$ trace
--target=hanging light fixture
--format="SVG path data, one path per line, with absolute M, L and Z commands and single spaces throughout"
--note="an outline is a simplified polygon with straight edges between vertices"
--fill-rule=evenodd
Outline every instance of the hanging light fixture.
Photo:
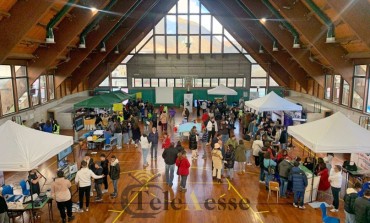
M 334 26 L 330 26 L 329 25 L 326 39 L 326 43 L 335 43 L 336 41 L 334 34 Z
M 85 37 L 81 37 L 80 39 L 80 43 L 78 48 L 84 49 L 85 47 L 86 49 L 86 44 Z
M 106 52 L 106 49 L 105 42 L 102 42 L 101 45 L 100 52 Z
M 277 52 L 279 50 L 277 46 L 277 42 L 275 41 L 274 40 L 273 45 L 272 51 Z
M 51 44 L 55 43 L 53 31 L 53 28 L 49 28 L 47 31 L 47 34 L 45 42 L 49 44 Z
M 298 36 L 295 36 L 294 39 L 293 48 L 297 49 L 301 47 L 300 45 Z
M 118 44 L 115 48 L 115 49 L 114 53 L 117 54 L 121 53 L 119 51 L 119 49 Z
M 260 45 L 258 53 L 259 52 L 261 54 L 265 53 L 264 52 L 262 45 Z

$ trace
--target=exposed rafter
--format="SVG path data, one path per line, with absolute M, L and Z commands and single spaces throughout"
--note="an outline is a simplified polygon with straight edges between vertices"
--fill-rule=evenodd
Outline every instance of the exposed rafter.
M 38 0 L 29 0 L 27 1 L 19 1 L 13 6 L 9 12 L 12 15 L 8 18 L 0 21 L 0 64 L 4 61 L 14 47 L 24 38 L 27 33 L 42 17 L 49 9 L 52 5 L 54 1 Z

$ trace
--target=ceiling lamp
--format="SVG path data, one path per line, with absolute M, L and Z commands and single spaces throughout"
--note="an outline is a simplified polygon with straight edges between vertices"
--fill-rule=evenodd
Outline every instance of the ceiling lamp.
M 53 31 L 53 28 L 49 28 L 47 31 L 47 34 L 45 42 L 49 44 L 53 44 L 55 43 Z
M 114 52 L 115 54 L 119 54 L 120 52 L 119 51 L 119 47 L 117 45 Z
M 100 52 L 106 52 L 106 47 L 104 42 L 102 42 L 100 50 Z
M 300 48 L 300 45 L 298 36 L 295 36 L 294 39 L 293 48 L 298 49 Z
M 259 52 L 261 54 L 265 53 L 264 52 L 262 45 L 260 45 L 258 53 Z
M 335 43 L 336 41 L 334 34 L 334 30 L 333 26 L 329 26 L 328 29 L 326 40 L 326 43 Z
M 273 46 L 272 51 L 275 52 L 276 52 L 280 49 L 278 49 L 276 41 L 273 42 Z
M 81 37 L 80 39 L 80 43 L 78 47 L 78 48 L 85 49 L 86 48 L 86 44 L 85 37 Z

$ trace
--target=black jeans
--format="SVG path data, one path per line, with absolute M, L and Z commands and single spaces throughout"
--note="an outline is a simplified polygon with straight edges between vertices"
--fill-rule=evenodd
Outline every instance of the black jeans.
M 88 186 L 84 187 L 79 187 L 79 206 L 81 210 L 83 207 L 83 199 L 85 195 L 86 201 L 86 208 L 88 208 L 89 207 L 90 197 L 91 186 Z
M 335 209 L 338 209 L 339 207 L 339 195 L 341 188 L 331 187 L 333 198 L 333 205 Z
M 183 188 L 181 189 L 186 189 L 186 185 L 187 177 L 189 176 L 185 175 L 181 175 L 181 179 L 180 186 Z
M 95 183 L 95 189 L 97 193 L 97 196 L 96 197 L 100 199 L 101 197 L 102 199 L 102 194 L 101 183 Z
M 254 156 L 255 160 L 255 165 L 258 166 L 259 166 L 259 156 Z
M 72 201 L 70 198 L 70 200 L 62 202 L 57 202 L 57 206 L 60 213 L 62 219 L 66 219 L 66 216 L 65 209 L 67 209 L 67 214 L 70 219 L 72 216 Z
M 207 141 L 209 144 L 211 139 L 212 140 L 215 136 L 215 131 L 208 131 L 208 137 Z
M 104 189 L 107 190 L 108 189 L 108 185 L 107 176 L 109 174 L 105 174 L 103 178 Z

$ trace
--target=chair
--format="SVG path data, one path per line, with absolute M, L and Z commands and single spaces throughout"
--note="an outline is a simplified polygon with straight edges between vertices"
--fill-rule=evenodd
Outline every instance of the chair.
M 27 187 L 27 182 L 25 180 L 21 180 L 19 184 L 22 189 L 22 194 L 25 195 L 30 195 L 30 191 Z
M 10 185 L 3 185 L 2 187 L 3 191 L 2 189 L 2 195 L 8 195 L 6 194 L 13 195 L 14 194 L 13 189 Z
M 110 150 L 114 147 L 113 146 L 117 145 L 117 137 L 111 137 L 107 139 L 107 137 L 105 143 L 103 150 Z
M 279 183 L 274 181 L 269 181 L 269 188 L 267 201 L 269 201 L 270 196 L 272 191 L 276 191 L 277 195 L 277 202 L 278 204 L 278 199 L 280 195 L 280 192 Z
M 322 214 L 322 219 L 324 223 L 340 223 L 340 219 L 338 218 L 327 216 L 326 211 L 326 207 L 324 203 L 321 203 L 320 207 Z

